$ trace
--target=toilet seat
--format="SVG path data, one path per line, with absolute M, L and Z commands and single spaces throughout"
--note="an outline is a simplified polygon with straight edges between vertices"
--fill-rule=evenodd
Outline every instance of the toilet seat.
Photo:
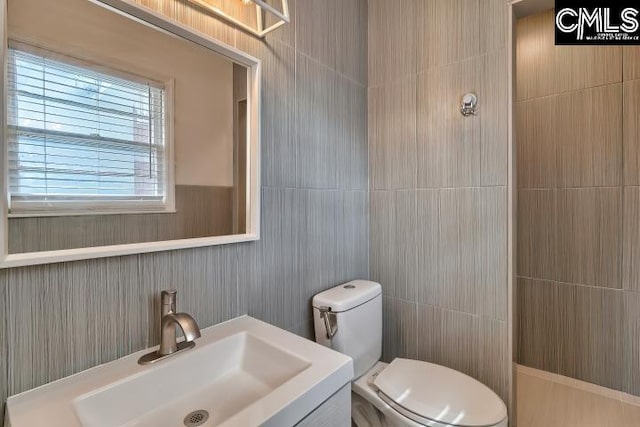
M 445 367 L 425 362 L 403 359 L 396 359 L 390 364 L 378 363 L 359 379 L 353 383 L 353 391 L 376 407 L 390 422 L 382 425 L 405 426 L 414 426 L 453 427 L 457 426 L 474 427 L 502 427 L 507 425 L 507 412 L 504 403 L 493 391 L 476 380 L 461 373 Z
M 507 417 L 506 407 L 500 398 L 490 389 L 478 381 L 460 372 L 435 364 L 413 360 L 396 358 L 374 379 L 374 385 L 379 389 L 381 398 L 388 404 L 409 418 L 419 423 L 434 421 L 453 426 L 478 427 L 494 426 Z

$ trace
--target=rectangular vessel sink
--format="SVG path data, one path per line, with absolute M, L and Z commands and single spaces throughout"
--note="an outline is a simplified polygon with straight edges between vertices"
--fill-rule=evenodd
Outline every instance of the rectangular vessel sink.
M 136 360 L 149 349 L 10 398 L 7 402 L 7 415 L 11 427 L 24 427 L 33 425 L 99 427 L 134 426 L 173 427 L 182 426 L 190 414 L 194 420 L 207 419 L 198 426 L 247 426 L 260 425 L 281 427 L 295 424 L 351 380 L 353 370 L 350 358 L 285 331 L 247 316 L 206 329 L 194 348 L 152 365 L 139 365 Z
M 268 394 L 310 366 L 309 362 L 286 352 L 246 332 L 242 332 L 223 339 L 196 352 L 186 354 L 173 364 L 166 364 L 150 371 L 76 399 L 74 406 L 82 424 L 98 427 L 127 426 L 132 425 L 179 426 L 187 414 L 193 411 L 206 410 L 212 425 L 216 425 Z

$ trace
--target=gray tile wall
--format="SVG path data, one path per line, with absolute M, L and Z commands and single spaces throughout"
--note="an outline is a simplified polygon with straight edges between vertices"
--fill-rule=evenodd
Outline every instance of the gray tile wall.
M 383 286 L 384 359 L 389 361 L 395 357 L 410 357 L 442 364 L 468 373 L 491 387 L 510 402 L 511 351 L 508 347 L 507 290 L 507 145 L 507 6 L 505 0 L 369 0 L 369 93 L 370 277 Z M 477 92 L 481 106 L 479 116 L 464 118 L 459 112 L 459 101 L 466 92 Z
M 520 20 L 517 24 L 517 104 L 518 236 L 517 261 L 518 287 L 518 360 L 522 364 L 591 382 L 640 396 L 640 331 L 640 279 L 638 265 L 640 253 L 640 182 L 638 171 L 638 125 L 640 117 L 636 101 L 640 93 L 640 49 L 633 47 L 556 47 L 553 40 L 554 14 L 550 11 Z
M 355 278 L 368 278 L 368 166 L 366 96 L 367 0 L 290 0 L 293 22 L 260 41 L 210 17 L 185 0 L 136 0 L 141 3 L 260 58 L 263 62 L 262 195 L 262 238 L 259 242 L 4 270 L 0 274 L 0 402 L 11 395 L 158 343 L 159 290 L 172 287 L 178 288 L 178 309 L 192 313 L 203 328 L 245 313 L 311 338 L 310 297 L 316 292 Z

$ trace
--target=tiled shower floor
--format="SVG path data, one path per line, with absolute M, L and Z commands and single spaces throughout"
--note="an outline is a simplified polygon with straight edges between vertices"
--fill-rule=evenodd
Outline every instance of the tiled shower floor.
M 624 397 L 619 393 L 604 389 L 604 394 L 586 390 L 580 383 L 556 381 L 544 375 L 539 375 L 537 371 L 519 367 L 517 375 L 517 427 L 640 427 L 640 406 L 623 401 Z

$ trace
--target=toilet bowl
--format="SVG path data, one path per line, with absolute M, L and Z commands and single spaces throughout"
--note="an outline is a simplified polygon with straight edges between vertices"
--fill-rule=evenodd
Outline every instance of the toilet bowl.
M 317 342 L 351 356 L 354 362 L 355 379 L 352 383 L 352 422 L 358 427 L 507 427 L 508 423 L 506 405 L 491 389 L 478 381 L 462 373 L 436 364 L 408 359 L 397 358 L 388 364 L 379 361 L 382 347 L 382 321 L 381 286 L 375 282 L 365 281 L 355 281 L 324 291 L 313 298 L 314 325 Z

